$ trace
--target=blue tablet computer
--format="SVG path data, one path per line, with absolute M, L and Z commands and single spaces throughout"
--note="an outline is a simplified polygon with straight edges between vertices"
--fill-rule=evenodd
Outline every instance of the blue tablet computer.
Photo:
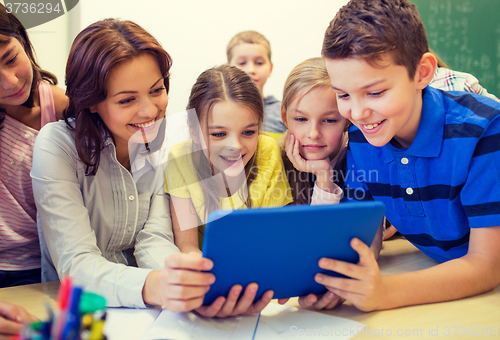
M 318 259 L 325 257 L 355 263 L 359 260 L 358 254 L 350 247 L 350 240 L 355 236 L 370 246 L 384 217 L 385 207 L 381 202 L 371 201 L 318 206 L 300 205 L 275 208 L 260 208 L 236 210 L 228 214 L 222 211 L 215 211 L 210 214 L 206 225 L 202 250 L 203 256 L 212 260 L 215 264 L 211 271 L 217 279 L 204 297 L 204 305 L 210 304 L 219 296 L 226 297 L 232 285 L 239 284 L 244 288 L 250 283 L 256 282 L 259 286 L 256 296 L 257 300 L 268 290 L 274 290 L 274 298 L 284 298 L 306 295 L 310 293 L 319 294 L 326 292 L 326 288 L 314 281 L 315 273 L 322 272 L 332 275 L 334 273 L 321 269 L 318 265 Z

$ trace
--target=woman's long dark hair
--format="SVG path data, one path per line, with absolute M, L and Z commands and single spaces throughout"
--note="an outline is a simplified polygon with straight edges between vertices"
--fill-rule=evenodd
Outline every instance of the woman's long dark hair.
M 69 105 L 64 114 L 64 118 L 69 128 L 74 130 L 76 148 L 80 159 L 86 166 L 86 175 L 95 175 L 98 169 L 100 161 L 100 155 L 107 137 L 112 135 L 97 112 L 93 114 L 89 109 L 107 98 L 106 84 L 111 71 L 116 65 L 145 53 L 152 55 L 157 61 L 162 74 L 167 94 L 169 89 L 170 68 L 172 63 L 171 58 L 156 39 L 139 25 L 133 22 L 114 19 L 106 19 L 92 24 L 79 33 L 75 39 L 71 48 L 66 69 L 66 94 L 69 99 Z M 70 123 L 70 118 L 74 119 L 74 123 Z
M 0 3 L 0 45 L 7 44 L 14 38 L 20 42 L 31 63 L 33 71 L 33 79 L 32 81 L 30 95 L 26 102 L 21 105 L 31 109 L 34 105 L 34 99 L 37 94 L 37 84 L 42 79 L 54 85 L 58 84 L 56 76 L 49 72 L 42 70 L 36 61 L 33 51 L 32 45 L 30 41 L 26 30 L 22 23 L 12 13 L 8 13 L 4 5 Z M 4 110 L 0 109 L 0 127 L 1 129 L 5 114 Z

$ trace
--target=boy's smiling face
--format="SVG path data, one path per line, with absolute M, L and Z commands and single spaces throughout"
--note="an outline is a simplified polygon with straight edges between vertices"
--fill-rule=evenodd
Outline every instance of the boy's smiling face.
M 325 59 L 326 67 L 331 80 L 332 89 L 336 92 L 338 108 L 342 116 L 348 119 L 361 130 L 369 143 L 378 147 L 384 146 L 394 138 L 398 147 L 406 148 L 411 145 L 416 135 L 420 121 L 422 106 L 422 96 L 421 91 L 427 84 L 428 72 L 432 72 L 424 55 L 418 67 L 414 79 L 410 79 L 406 67 L 394 64 L 391 54 L 387 53 L 382 55 L 376 65 L 372 65 L 362 58 L 332 59 Z M 425 60 L 426 68 L 422 70 L 422 60 Z

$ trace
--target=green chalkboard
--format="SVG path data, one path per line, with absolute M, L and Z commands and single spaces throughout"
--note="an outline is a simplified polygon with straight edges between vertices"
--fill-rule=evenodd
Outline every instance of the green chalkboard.
M 412 0 L 417 6 L 426 28 L 430 47 L 454 70 L 470 73 L 479 79 L 481 85 L 494 95 L 500 98 L 500 0 Z

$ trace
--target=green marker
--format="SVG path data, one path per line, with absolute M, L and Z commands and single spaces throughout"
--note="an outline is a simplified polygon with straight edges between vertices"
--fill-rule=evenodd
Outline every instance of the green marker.
M 90 292 L 83 292 L 79 303 L 78 310 L 80 315 L 84 315 L 90 313 L 92 314 L 97 311 L 106 309 L 106 299 L 102 296 L 98 294 Z

